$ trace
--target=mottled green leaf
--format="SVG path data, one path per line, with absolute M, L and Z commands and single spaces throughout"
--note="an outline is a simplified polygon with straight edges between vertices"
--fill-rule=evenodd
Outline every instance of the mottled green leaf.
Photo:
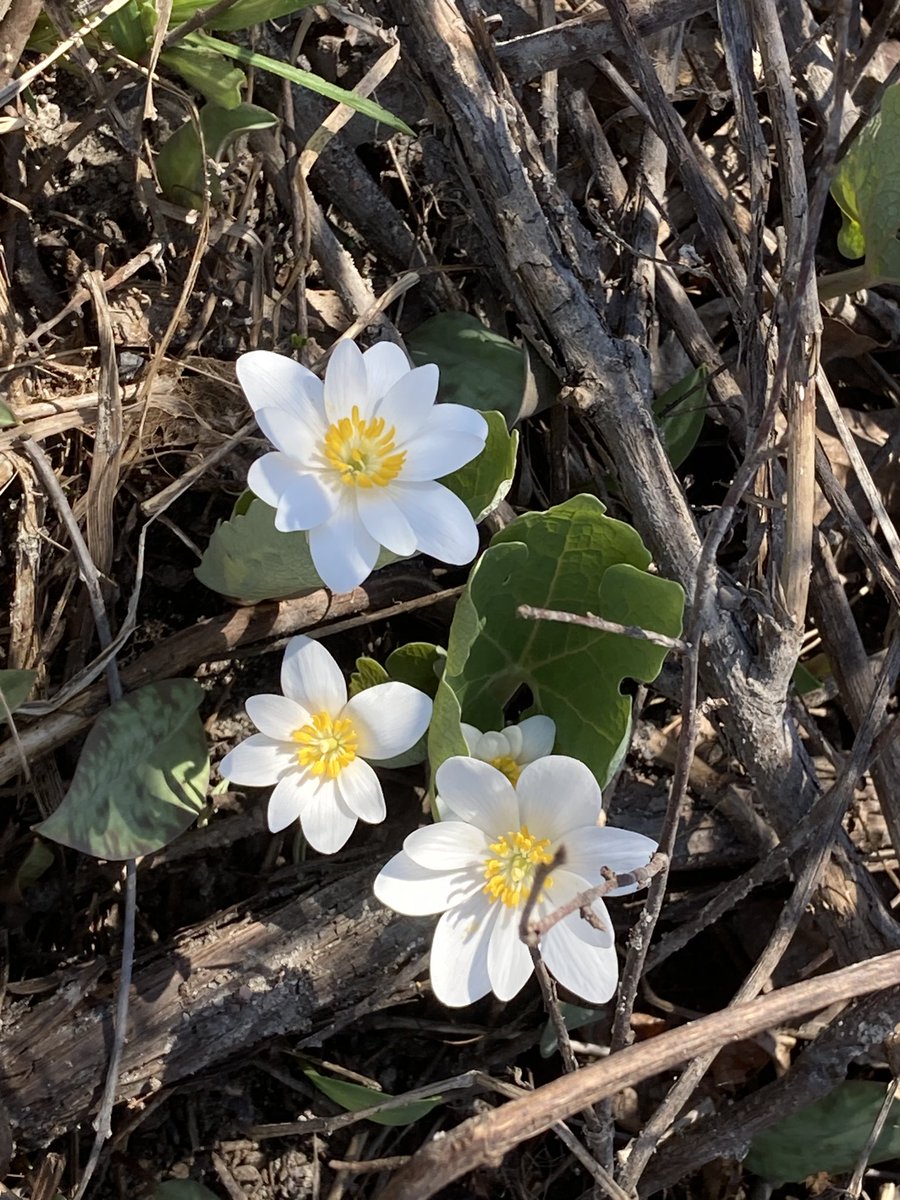
M 0 428 L 6 428 L 17 424 L 18 419 L 9 407 L 2 401 L 0 401 Z
M 204 161 L 199 134 L 193 122 L 188 120 L 164 142 L 156 161 L 157 176 L 164 194 L 171 200 L 188 208 L 201 208 L 203 203 L 204 179 Z M 199 116 L 206 156 L 215 162 L 221 161 L 232 142 L 240 135 L 251 130 L 267 128 L 278 123 L 278 118 L 259 106 L 244 103 L 232 108 L 223 108 L 215 104 L 206 104 L 200 109 Z M 210 176 L 210 188 L 213 199 L 218 200 L 223 195 L 214 171 Z
M 653 406 L 661 433 L 673 467 L 677 468 L 687 457 L 697 443 L 705 421 L 707 405 L 706 388 L 708 370 L 701 365 L 656 399 Z
M 866 273 L 872 285 L 880 281 L 900 279 L 900 153 L 900 84 L 895 84 L 884 93 L 880 110 L 866 124 L 839 165 L 830 191 L 843 212 L 843 224 L 838 237 L 838 245 L 842 254 L 851 259 L 865 258 Z
M 0 670 L 0 688 L 7 707 L 12 714 L 27 699 L 37 674 L 35 670 L 9 669 Z M 0 706 L 0 722 L 6 719 L 2 706 Z
M 311 1082 L 334 1102 L 347 1111 L 359 1112 L 395 1098 L 387 1093 L 322 1074 L 311 1067 L 303 1067 L 304 1073 Z M 414 1101 L 371 1115 L 366 1119 L 385 1126 L 402 1126 L 410 1124 L 426 1115 L 445 1100 L 441 1095 L 422 1100 Z
M 650 557 L 634 528 L 605 516 L 602 503 L 584 494 L 546 512 L 525 514 L 496 535 L 473 570 L 452 620 L 445 671 L 438 688 L 427 748 L 433 772 L 450 755 L 467 752 L 460 730 L 460 718 L 485 731 L 504 727 L 504 706 L 524 684 L 532 691 L 534 710 L 553 718 L 557 727 L 556 752 L 583 760 L 603 786 L 624 753 L 630 729 L 631 700 L 619 690 L 624 678 L 652 681 L 660 671 L 666 652 L 655 644 L 569 624 L 524 620 L 516 615 L 517 606 L 524 604 L 584 614 L 590 612 L 623 624 L 637 625 L 672 637 L 680 634 L 684 599 L 680 585 L 648 573 Z
M 122 860 L 148 854 L 166 845 L 191 825 L 204 805 L 209 776 L 209 764 L 206 736 L 197 712 L 204 693 L 194 680 L 178 679 L 153 683 L 136 690 L 100 714 L 87 736 L 69 789 L 58 808 L 34 829 L 44 836 L 84 853 L 108 860 Z
M 777 1185 L 787 1182 L 798 1182 L 821 1171 L 834 1176 L 853 1169 L 871 1132 L 885 1096 L 886 1084 L 869 1081 L 845 1081 L 824 1098 L 789 1116 L 780 1118 L 776 1125 L 754 1137 L 745 1164 L 749 1170 Z M 895 1102 L 884 1128 L 868 1161 L 873 1164 L 900 1156 L 900 1108 Z
M 247 492 L 239 498 L 229 520 L 216 527 L 195 574 L 205 586 L 237 601 L 251 603 L 303 594 L 323 586 L 310 557 L 307 535 L 303 532 L 281 533 L 274 527 L 274 509 L 257 499 L 246 505 Z M 484 450 L 474 461 L 440 480 L 463 500 L 476 520 L 481 520 L 498 505 L 508 492 L 514 474 L 518 434 L 509 432 L 499 413 L 486 413 L 488 435 Z M 397 557 L 382 549 L 375 570 L 397 561 Z

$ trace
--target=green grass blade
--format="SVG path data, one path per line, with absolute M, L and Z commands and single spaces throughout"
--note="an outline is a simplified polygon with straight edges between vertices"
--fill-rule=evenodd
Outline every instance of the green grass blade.
M 403 121 L 373 101 L 360 97 L 311 73 L 263 55 L 238 47 L 207 34 L 196 33 L 192 36 L 196 42 L 230 59 L 274 74 L 326 97 L 331 100 L 348 105 L 361 114 L 375 121 L 382 122 L 402 132 L 415 136 L 414 131 Z

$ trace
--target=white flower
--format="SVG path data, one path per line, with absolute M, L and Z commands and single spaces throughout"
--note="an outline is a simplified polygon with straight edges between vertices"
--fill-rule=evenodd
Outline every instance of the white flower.
M 227 753 L 219 768 L 223 777 L 241 786 L 275 786 L 268 805 L 268 822 L 271 832 L 281 831 L 297 818 L 309 845 L 323 853 L 335 853 L 349 838 L 359 819 L 372 824 L 382 822 L 387 812 L 379 779 L 365 759 L 384 760 L 408 751 L 424 733 L 431 718 L 432 700 L 423 693 L 401 682 L 386 682 L 362 691 L 348 701 L 345 679 L 336 662 L 323 646 L 303 635 L 289 641 L 281 668 L 282 695 L 255 695 L 246 701 L 246 711 L 259 731 Z
M 537 759 L 551 754 L 556 734 L 555 723 L 547 716 L 537 715 L 525 719 L 519 724 L 505 727 L 501 732 L 490 731 L 483 733 L 471 725 L 461 722 L 461 730 L 470 755 L 496 767 L 515 785 L 524 766 Z
M 335 592 L 347 592 L 369 577 L 382 547 L 403 558 L 420 551 L 453 565 L 471 562 L 478 550 L 477 528 L 463 501 L 436 480 L 460 468 L 483 451 L 488 427 L 481 413 L 457 404 L 435 404 L 439 369 L 431 364 L 412 369 L 398 346 L 383 341 L 362 354 L 350 340 L 336 345 L 323 381 L 292 359 L 266 351 L 252 351 L 237 359 L 237 376 L 264 434 L 277 449 L 251 464 L 247 483 L 256 496 L 276 509 L 275 526 L 280 531 L 308 530 L 311 558 L 320 577 Z
M 596 826 L 601 804 L 600 789 L 588 768 L 577 759 L 549 755 L 523 768 L 515 788 L 502 772 L 474 758 L 454 757 L 445 761 L 435 774 L 443 819 L 406 837 L 402 851 L 387 864 L 375 881 L 375 895 L 386 905 L 409 916 L 441 913 L 432 944 L 430 973 L 434 994 L 447 1006 L 466 1006 L 491 991 L 504 1002 L 517 994 L 533 972 L 531 956 L 519 936 L 520 913 L 529 896 L 537 863 L 549 864 L 559 848 L 564 847 L 565 863 L 553 869 L 533 912 L 537 921 L 590 887 L 603 883 L 603 866 L 619 874 L 646 865 L 657 845 L 643 835 L 616 828 Z M 561 984 L 589 1003 L 604 1003 L 614 994 L 618 970 L 612 925 L 602 899 L 591 905 L 602 927 L 596 930 L 575 911 L 555 924 L 541 940 L 541 953 L 546 964 Z M 613 892 L 617 896 L 636 889 L 633 885 Z

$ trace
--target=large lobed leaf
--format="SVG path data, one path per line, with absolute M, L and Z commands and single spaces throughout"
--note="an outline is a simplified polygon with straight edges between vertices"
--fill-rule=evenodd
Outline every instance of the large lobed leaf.
M 474 568 L 456 610 L 450 632 L 446 667 L 436 696 L 428 746 L 432 772 L 451 754 L 467 753 L 460 729 L 461 717 L 484 731 L 504 727 L 504 707 L 524 683 L 532 693 L 535 710 L 552 718 L 557 726 L 556 752 L 582 759 L 603 786 L 620 760 L 630 732 L 630 700 L 619 691 L 624 678 L 652 682 L 661 668 L 666 651 L 651 643 L 569 624 L 523 620 L 515 614 L 519 604 L 599 615 L 622 624 L 636 625 L 674 637 L 681 631 L 684 597 L 680 585 L 647 573 L 650 557 L 634 529 L 605 515 L 602 503 L 582 494 L 544 513 L 525 514 L 499 533 Z
M 274 528 L 274 509 L 254 498 L 246 509 L 239 501 L 231 518 L 216 527 L 195 574 L 204 585 L 228 597 L 245 603 L 284 598 L 317 589 L 323 585 L 312 563 L 306 532 L 281 533 Z M 518 435 L 508 431 L 501 415 L 495 412 L 483 414 L 488 424 L 488 437 L 483 451 L 477 458 L 441 481 L 464 501 L 476 521 L 480 521 L 499 504 L 508 492 L 515 470 Z M 376 570 L 398 560 L 395 556 L 383 550 L 376 565 Z
M 69 789 L 58 808 L 34 829 L 45 837 L 82 852 L 108 860 L 122 860 L 148 854 L 166 845 L 191 825 L 204 805 L 209 777 L 209 763 L 206 738 L 197 710 L 204 694 L 195 680 L 177 679 L 150 684 L 136 690 L 99 715 L 86 739 Z

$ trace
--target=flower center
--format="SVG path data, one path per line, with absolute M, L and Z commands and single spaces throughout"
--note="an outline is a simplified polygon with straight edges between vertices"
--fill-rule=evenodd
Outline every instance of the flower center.
M 351 721 L 346 718 L 333 718 L 325 711 L 313 715 L 312 722 L 294 731 L 291 736 L 298 745 L 297 758 L 299 765 L 309 769 L 314 776 L 326 775 L 331 779 L 336 778 L 343 769 L 356 758 L 357 735 Z
M 367 488 L 375 486 L 383 487 L 395 479 L 402 469 L 406 456 L 406 451 L 395 451 L 395 427 L 385 428 L 384 418 L 375 417 L 366 421 L 361 418 L 358 407 L 353 405 L 350 418 L 344 417 L 331 425 L 326 432 L 322 449 L 328 465 L 339 473 L 341 482 L 347 486 Z
M 504 774 L 509 781 L 514 785 L 516 784 L 522 769 L 521 765 L 510 755 L 500 755 L 490 759 L 489 763 Z
M 532 835 L 524 824 L 518 831 L 508 833 L 489 845 L 493 856 L 485 861 L 484 874 L 486 881 L 483 890 L 493 902 L 498 900 L 508 907 L 517 907 L 526 899 L 531 890 L 535 869 L 538 864 L 549 864 L 553 857 L 548 853 L 549 839 L 538 839 Z M 543 884 L 548 888 L 552 886 L 552 880 L 549 876 Z

